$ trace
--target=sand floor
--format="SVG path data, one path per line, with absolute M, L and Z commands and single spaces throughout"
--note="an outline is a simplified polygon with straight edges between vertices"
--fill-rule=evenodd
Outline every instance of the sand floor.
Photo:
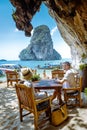
M 34 130 L 33 119 L 33 115 L 29 115 L 26 117 L 25 117 L 23 122 L 21 123 L 20 124 L 19 115 L 18 102 L 17 97 L 15 92 L 15 88 L 9 87 L 8 89 L 6 86 L 6 82 L 2 83 L 0 83 L 0 130 Z M 87 107 L 85 106 L 86 107 L 78 108 L 75 107 L 71 109 L 68 109 L 68 118 L 65 122 L 60 125 L 56 127 L 51 125 L 52 124 L 47 125 L 47 127 L 43 130 L 87 130 Z

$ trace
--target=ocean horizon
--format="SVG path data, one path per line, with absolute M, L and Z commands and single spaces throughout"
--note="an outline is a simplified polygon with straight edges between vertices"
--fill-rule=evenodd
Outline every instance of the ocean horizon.
M 20 64 L 20 65 L 25 67 L 29 67 L 33 69 L 35 69 L 38 65 L 43 66 L 46 64 L 54 64 L 58 65 L 56 64 L 60 65 L 59 64 L 64 62 L 65 61 L 70 61 L 71 63 L 71 58 L 64 58 L 60 60 L 43 60 L 45 61 L 41 60 L 42 61 L 38 60 L 31 60 L 27 61 L 15 60 L 0 60 L 0 65 L 3 64 Z
M 41 61 L 32 60 L 26 61 L 16 60 L 12 60 L 0 61 L 0 65 L 3 64 L 18 64 L 22 66 L 23 67 L 28 67 L 33 69 L 37 69 L 37 73 L 42 77 L 43 77 L 43 70 L 45 69 L 38 69 L 37 67 L 38 65 L 42 67 L 45 65 L 49 65 L 47 64 L 54 65 L 59 65 L 65 61 L 67 61 L 71 62 L 71 59 L 69 58 L 63 58 L 65 59 L 57 60 L 53 60 L 47 61 L 49 60 Z M 47 77 L 51 77 L 51 69 L 46 69 L 46 71 Z M 0 76 L 0 80 L 4 80 L 5 82 L 6 78 L 3 77 L 2 79 Z

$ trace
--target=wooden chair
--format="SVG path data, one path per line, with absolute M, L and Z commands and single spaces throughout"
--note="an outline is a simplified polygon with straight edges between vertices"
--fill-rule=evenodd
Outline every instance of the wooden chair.
M 75 77 L 76 85 L 76 86 L 72 88 L 65 88 L 63 89 L 64 93 L 64 99 L 67 105 L 72 106 L 72 105 L 75 106 L 80 106 L 81 108 L 82 102 L 81 98 L 82 84 L 82 77 L 75 76 L 77 77 Z M 71 103 L 70 104 L 70 102 L 71 102 Z
M 52 70 L 52 78 L 59 78 L 60 79 L 64 77 L 64 70 L 60 69 L 55 69 L 57 70 Z
M 13 83 L 13 82 L 18 83 L 19 80 L 20 82 L 19 73 L 15 71 L 6 71 L 7 84 L 7 88 L 10 84 L 12 87 Z
M 19 102 L 20 115 L 20 119 L 21 123 L 23 121 L 23 117 L 31 113 L 33 113 L 34 117 L 34 122 L 35 130 L 39 130 L 38 129 L 40 125 L 41 122 L 42 124 L 42 121 L 39 122 L 39 118 L 42 113 L 45 112 L 46 116 L 45 121 L 48 120 L 50 120 L 51 112 L 51 106 L 50 108 L 51 104 L 50 101 L 50 97 L 38 99 L 36 100 L 34 96 L 33 89 L 32 87 L 28 87 L 23 84 L 16 84 L 15 87 L 16 87 L 16 91 Z M 26 110 L 30 112 L 28 113 L 23 115 L 23 110 Z

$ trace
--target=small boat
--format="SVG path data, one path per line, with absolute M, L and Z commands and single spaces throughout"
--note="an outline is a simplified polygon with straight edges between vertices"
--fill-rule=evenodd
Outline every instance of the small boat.
M 37 68 L 40 69 L 49 69 L 60 68 L 60 65 L 56 64 L 51 65 L 53 64 L 46 64 L 43 66 L 38 65 Z
M 21 70 L 22 66 L 18 64 L 19 65 L 15 64 L 1 64 L 0 67 L 0 71 L 5 73 L 7 71 L 14 71 L 15 70 L 19 72 Z

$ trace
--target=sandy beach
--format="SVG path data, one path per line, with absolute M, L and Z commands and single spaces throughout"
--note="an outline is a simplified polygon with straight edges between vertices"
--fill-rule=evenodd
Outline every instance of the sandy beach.
M 20 124 L 19 115 L 18 102 L 16 94 L 15 89 L 14 87 L 8 87 L 7 89 L 7 85 L 6 82 L 2 82 L 4 83 L 0 83 L 0 130 L 34 130 L 33 120 L 33 116 L 32 114 L 28 116 L 25 117 L 23 122 L 21 123 Z M 47 125 L 47 127 L 43 130 L 81 130 L 79 129 L 83 130 L 87 130 L 87 105 L 86 107 L 83 103 L 83 107 L 79 108 L 80 107 L 75 107 L 71 109 L 68 109 L 68 119 L 60 125 L 56 127 L 51 125 L 52 124 Z

